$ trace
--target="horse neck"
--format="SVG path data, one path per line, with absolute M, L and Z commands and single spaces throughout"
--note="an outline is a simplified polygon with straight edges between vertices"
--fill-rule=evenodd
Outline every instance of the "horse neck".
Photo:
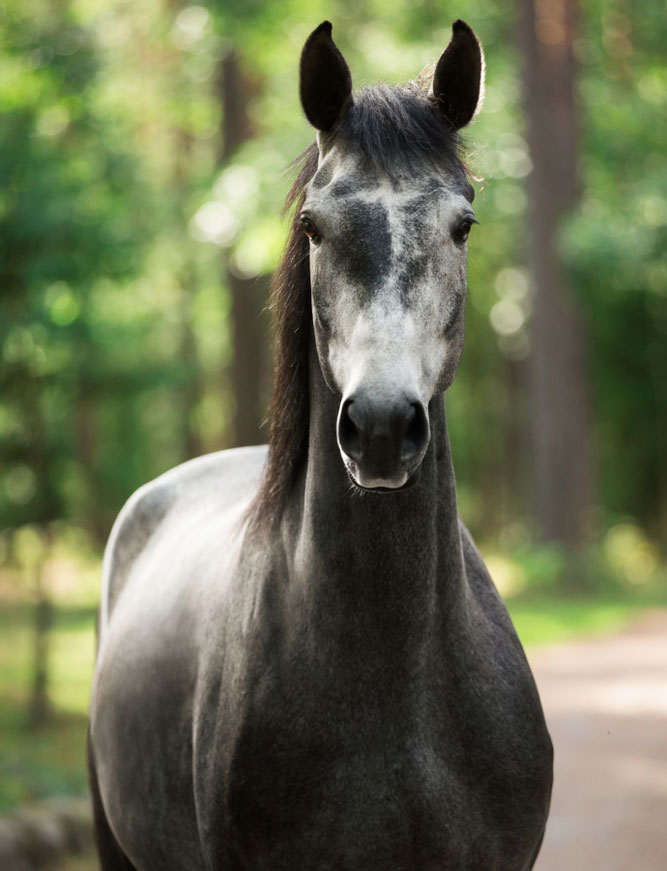
M 325 385 L 315 352 L 311 350 L 308 458 L 290 510 L 283 520 L 283 538 L 300 599 L 299 613 L 308 621 L 321 623 L 317 628 L 319 638 L 324 628 L 339 634 L 342 643 L 350 644 L 350 633 L 368 640 L 368 632 L 386 640 L 389 649 L 405 662 L 406 648 L 417 639 L 421 645 L 433 634 L 441 634 L 442 622 L 464 603 L 465 582 L 454 477 L 446 425 L 444 399 L 441 395 L 430 404 L 431 442 L 424 459 L 419 482 L 405 491 L 387 494 L 355 492 L 346 474 L 336 441 L 337 399 Z

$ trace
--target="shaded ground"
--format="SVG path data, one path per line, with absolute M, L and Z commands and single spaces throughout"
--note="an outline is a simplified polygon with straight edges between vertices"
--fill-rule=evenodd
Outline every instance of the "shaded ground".
M 664 871 L 667 867 L 667 610 L 646 615 L 622 633 L 608 638 L 570 642 L 534 652 L 530 657 L 555 748 L 555 779 L 552 806 L 544 845 L 534 871 Z

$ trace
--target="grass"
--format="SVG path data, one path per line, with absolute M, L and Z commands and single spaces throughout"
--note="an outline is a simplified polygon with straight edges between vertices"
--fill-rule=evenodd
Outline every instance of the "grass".
M 60 608 L 56 610 L 54 625 L 50 633 L 49 662 L 49 693 L 52 705 L 52 719 L 48 726 L 38 729 L 29 728 L 27 712 L 31 686 L 32 612 L 28 605 L 4 606 L 0 614 L 0 814 L 22 804 L 55 795 L 78 795 L 86 788 L 85 757 L 85 737 L 87 725 L 87 703 L 94 658 L 94 608 Z
M 632 598 L 576 598 L 560 599 L 553 595 L 549 597 L 534 599 L 510 599 L 506 604 L 523 645 L 528 648 L 546 644 L 562 642 L 578 638 L 612 634 L 621 629 L 630 621 L 648 608 L 665 603 Z
M 53 710 L 52 723 L 40 730 L 29 730 L 27 712 L 30 690 L 31 668 L 32 612 L 27 604 L 11 604 L 0 609 L 0 814 L 22 804 L 56 795 L 78 795 L 86 789 L 85 756 L 86 712 L 94 658 L 94 608 L 85 606 L 57 607 L 54 625 L 50 635 L 50 694 Z M 523 644 L 528 647 L 568 640 L 577 637 L 613 633 L 655 602 L 626 598 L 562 599 L 552 596 L 536 598 L 517 598 L 509 601 L 509 609 Z

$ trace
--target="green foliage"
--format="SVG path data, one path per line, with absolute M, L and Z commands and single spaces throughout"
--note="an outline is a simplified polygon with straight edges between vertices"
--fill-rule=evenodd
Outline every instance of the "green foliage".
M 297 57 L 307 33 L 328 17 L 358 86 L 378 80 L 406 81 L 435 59 L 449 39 L 452 16 L 433 0 L 360 4 L 262 0 L 202 4 L 59 2 L 9 0 L 0 12 L 0 125 L 0 525 L 4 530 L 61 520 L 84 527 L 99 548 L 123 500 L 141 483 L 196 452 L 229 446 L 231 326 L 223 262 L 244 279 L 267 275 L 277 263 L 285 230 L 278 213 L 290 179 L 283 170 L 312 138 L 297 101 Z M 588 323 L 599 478 L 599 533 L 621 522 L 640 522 L 655 539 L 665 530 L 667 479 L 662 434 L 667 426 L 665 204 L 663 15 L 658 3 L 647 0 L 638 8 L 593 0 L 583 6 L 576 48 L 580 68 L 582 207 L 563 230 L 563 254 Z M 458 378 L 447 399 L 462 515 L 478 536 L 500 535 L 529 517 L 530 485 L 526 431 L 530 415 L 525 389 L 532 287 L 523 247 L 530 162 L 524 132 L 513 6 L 494 0 L 471 0 L 463 12 L 485 44 L 488 84 L 483 112 L 466 133 L 468 164 L 478 178 L 475 208 L 480 223 L 470 239 L 467 344 Z M 220 77 L 223 58 L 234 49 L 252 89 L 248 112 L 252 135 L 226 165 L 220 164 Z
M 85 760 L 85 743 L 88 696 L 94 656 L 94 607 L 62 607 L 57 609 L 55 624 L 51 634 L 52 655 L 50 663 L 55 720 L 49 728 L 35 731 L 27 728 L 26 695 L 30 682 L 32 613 L 24 604 L 3 608 L 0 619 L 0 732 L 2 739 L 0 750 L 0 814 L 20 804 L 59 794 L 77 795 L 84 791 L 86 783 Z
M 102 116 L 95 104 L 93 87 L 98 67 L 92 37 L 68 11 L 38 7 L 38 15 L 25 4 L 4 5 L 0 28 L 2 44 L 8 47 L 3 59 L 10 73 L 0 83 L 0 187 L 3 192 L 0 216 L 0 342 L 2 348 L 0 422 L 0 456 L 6 475 L 0 495 L 1 525 L 18 525 L 32 519 L 43 523 L 72 513 L 72 491 L 81 496 L 75 480 L 81 476 L 81 446 L 73 436 L 77 406 L 81 409 L 102 379 L 114 374 L 100 371 L 98 352 L 100 338 L 94 313 L 101 282 L 124 282 L 138 270 L 141 245 L 134 216 L 141 201 L 132 154 L 110 134 L 115 118 Z
M 572 599 L 538 597 L 526 600 L 520 598 L 509 602 L 508 607 L 515 627 L 523 645 L 529 648 L 598 635 L 608 635 L 620 630 L 631 620 L 640 614 L 643 606 L 638 601 L 620 598 Z
M 584 20 L 578 53 L 581 64 L 582 126 L 582 208 L 563 229 L 563 254 L 573 279 L 577 298 L 586 315 L 598 426 L 597 437 L 600 477 L 600 501 L 608 517 L 634 516 L 657 538 L 664 532 L 666 465 L 664 436 L 667 425 L 667 183 L 667 161 L 665 157 L 667 72 L 664 62 L 664 14 L 658 3 L 644 3 L 633 11 L 623 4 L 592 3 Z

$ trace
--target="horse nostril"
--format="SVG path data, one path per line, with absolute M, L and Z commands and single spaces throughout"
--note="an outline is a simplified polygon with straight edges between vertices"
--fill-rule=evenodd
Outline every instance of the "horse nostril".
M 403 460 L 409 460 L 420 454 L 427 445 L 429 437 L 429 428 L 428 419 L 424 408 L 421 403 L 412 403 L 409 411 L 406 416 L 406 427 L 403 440 L 401 455 Z
M 353 399 L 345 401 L 340 412 L 338 424 L 338 436 L 339 444 L 344 453 L 353 460 L 357 461 L 361 459 L 362 453 L 360 433 L 359 429 L 353 418 L 355 412 Z
M 375 474 L 387 475 L 389 470 L 395 470 L 402 464 L 412 465 L 420 460 L 428 444 L 430 436 L 429 422 L 423 403 L 405 398 L 387 402 L 370 402 L 367 396 L 356 394 L 342 402 L 337 423 L 338 443 L 342 453 L 357 464 L 373 470 Z

